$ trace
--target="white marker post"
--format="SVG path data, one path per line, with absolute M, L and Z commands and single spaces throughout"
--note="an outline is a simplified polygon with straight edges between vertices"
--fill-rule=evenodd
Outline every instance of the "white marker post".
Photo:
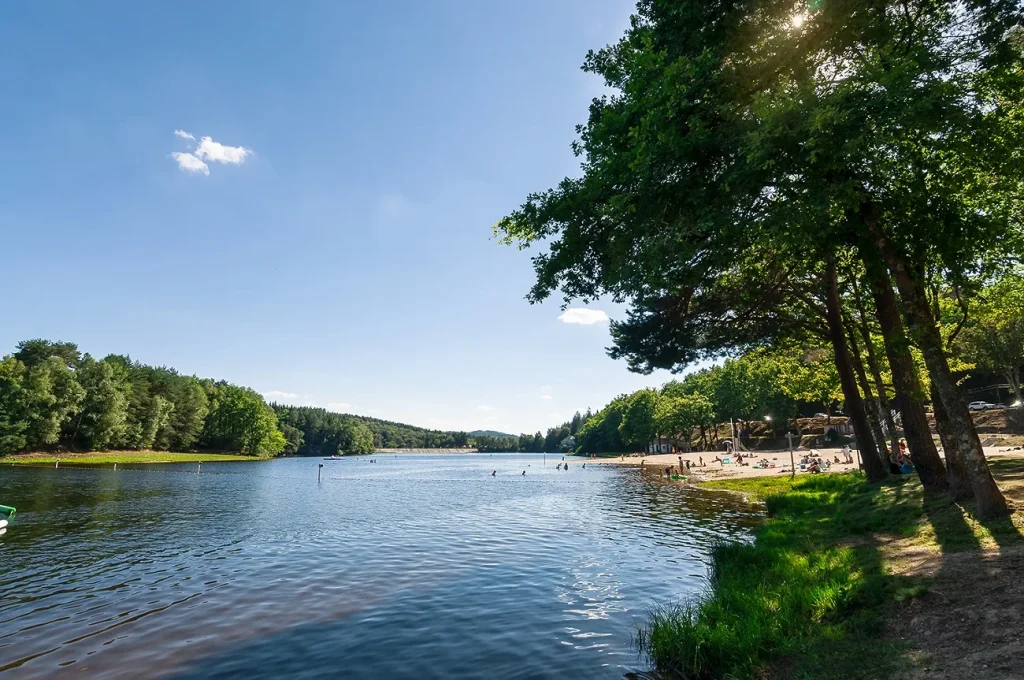
M 792 441 L 793 436 L 792 432 L 787 432 L 787 437 L 789 445 L 789 450 L 791 458 L 791 479 L 795 477 L 795 466 L 794 453 Z

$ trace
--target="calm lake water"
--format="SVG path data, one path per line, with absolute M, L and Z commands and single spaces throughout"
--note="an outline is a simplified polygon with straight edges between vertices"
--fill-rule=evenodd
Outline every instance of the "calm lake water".
M 326 462 L 318 484 L 316 459 L 204 464 L 198 476 L 193 465 L 134 466 L 127 469 L 24 468 L 0 467 L 0 503 L 18 507 L 17 520 L 0 539 L 0 675 L 22 678 L 76 677 L 268 678 L 341 676 L 359 678 L 619 678 L 646 668 L 631 640 L 652 605 L 701 592 L 709 544 L 726 537 L 745 539 L 756 520 L 730 496 L 670 485 L 638 471 L 573 461 L 568 472 L 555 470 L 559 456 L 521 455 L 381 455 Z

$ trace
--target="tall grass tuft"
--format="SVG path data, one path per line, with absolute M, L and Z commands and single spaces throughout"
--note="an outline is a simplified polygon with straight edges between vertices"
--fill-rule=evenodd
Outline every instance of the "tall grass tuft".
M 708 587 L 702 597 L 652 611 L 646 626 L 636 636 L 637 647 L 659 670 L 673 672 L 686 678 L 754 677 L 771 658 L 842 638 L 863 621 L 861 617 L 847 616 L 857 608 L 877 600 L 880 589 L 867 574 L 855 549 L 826 540 L 826 526 L 855 489 L 866 487 L 858 475 L 834 475 L 797 481 L 787 493 L 770 492 L 763 497 L 770 517 L 752 544 L 728 543 L 713 547 Z

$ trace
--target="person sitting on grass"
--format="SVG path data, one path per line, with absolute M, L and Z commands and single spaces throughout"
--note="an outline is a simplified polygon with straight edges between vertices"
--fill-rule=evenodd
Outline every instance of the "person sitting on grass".
M 890 474 L 897 475 L 902 474 L 901 465 L 899 462 L 899 457 L 898 450 L 893 450 L 888 457 L 889 467 Z
M 896 458 L 896 462 L 899 467 L 902 474 L 909 474 L 913 472 L 914 468 L 912 461 L 907 448 L 907 444 L 905 439 L 899 439 L 899 452 Z

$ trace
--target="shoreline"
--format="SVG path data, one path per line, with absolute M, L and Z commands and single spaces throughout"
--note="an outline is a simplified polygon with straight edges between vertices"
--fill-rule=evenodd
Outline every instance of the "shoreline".
M 954 503 L 944 494 L 925 494 L 917 475 L 894 477 L 869 485 L 861 473 L 747 478 L 722 478 L 695 485 L 742 494 L 766 514 L 753 543 L 722 545 L 712 552 L 711 586 L 701 598 L 656 608 L 638 637 L 641 650 L 657 668 L 683 670 L 694 677 L 783 677 L 872 678 L 883 677 L 952 679 L 966 677 L 990 680 L 1024 676 L 1017 621 L 1024 606 L 1024 588 L 1018 577 L 1024 565 L 1024 454 L 1019 451 L 997 451 L 990 462 L 993 476 L 1014 508 L 1011 516 L 981 523 L 973 516 L 974 502 Z M 770 619 L 771 627 L 757 624 Z
M 710 451 L 673 454 L 647 454 L 643 455 L 625 454 L 624 458 L 614 457 L 601 457 L 587 461 L 596 464 L 632 467 L 641 467 L 641 460 L 645 469 L 658 472 L 663 476 L 665 467 L 673 467 L 673 474 L 680 474 L 677 470 L 679 457 L 695 466 L 689 471 L 683 470 L 681 474 L 689 476 L 691 481 L 695 483 L 714 480 L 737 480 L 791 475 L 789 449 L 766 451 L 754 451 L 743 454 L 745 461 L 749 460 L 751 464 L 741 466 L 735 463 L 723 464 L 714 461 L 714 457 L 724 458 L 724 451 Z M 988 446 L 983 448 L 987 459 L 1015 458 L 1024 456 L 1024 448 L 1017 446 Z M 854 464 L 833 463 L 830 471 L 820 474 L 834 474 L 859 470 L 857 454 L 854 450 Z M 842 460 L 841 447 L 822 447 L 813 449 L 824 459 L 832 461 L 837 457 Z M 797 476 L 813 474 L 800 469 L 799 459 L 810 454 L 811 449 L 798 448 L 793 451 Z M 753 464 L 765 458 L 777 467 L 755 468 Z M 699 466 L 701 456 L 705 465 Z
M 241 454 L 182 452 L 154 451 L 106 451 L 100 452 L 67 453 L 57 454 L 36 452 L 16 454 L 0 458 L 0 465 L 8 464 L 29 466 L 36 465 L 54 465 L 59 461 L 60 465 L 98 465 L 119 463 L 132 464 L 161 464 L 215 462 L 231 462 L 268 460 Z

